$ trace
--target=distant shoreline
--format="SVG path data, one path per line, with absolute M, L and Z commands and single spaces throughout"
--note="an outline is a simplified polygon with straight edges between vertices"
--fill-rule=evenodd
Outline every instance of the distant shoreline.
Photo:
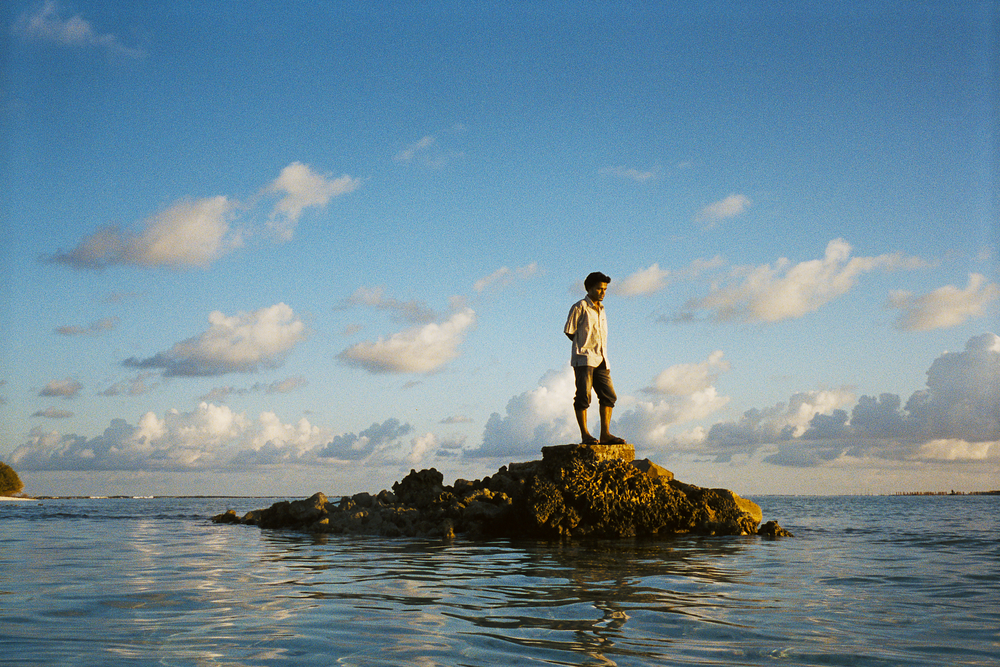
M 59 495 L 45 495 L 29 497 L 0 496 L 0 502 L 9 501 L 67 500 L 95 500 L 118 499 L 228 499 L 235 498 L 258 499 L 283 499 L 295 496 L 246 496 L 224 495 L 197 495 L 69 495 L 65 496 Z
M 1000 490 L 980 491 L 966 492 L 953 490 L 947 492 L 943 491 L 931 492 L 933 491 L 911 492 L 897 492 L 887 495 L 900 496 L 953 496 L 976 495 L 1000 495 Z

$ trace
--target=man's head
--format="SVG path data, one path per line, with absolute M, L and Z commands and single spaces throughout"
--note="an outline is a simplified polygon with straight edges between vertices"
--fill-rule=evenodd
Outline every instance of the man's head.
M 587 293 L 591 300 L 597 302 L 603 300 L 604 294 L 607 287 L 611 280 L 610 277 L 600 272 L 593 272 L 586 277 L 584 284 Z

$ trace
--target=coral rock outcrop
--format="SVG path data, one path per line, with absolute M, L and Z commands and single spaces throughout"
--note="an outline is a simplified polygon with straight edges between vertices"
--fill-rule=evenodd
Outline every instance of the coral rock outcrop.
M 635 461 L 633 445 L 567 445 L 542 448 L 543 460 L 512 464 L 500 468 L 496 474 L 474 481 L 459 479 L 445 486 L 442 473 L 434 469 L 414 471 L 379 494 L 362 493 L 332 501 L 320 492 L 304 500 L 279 502 L 239 517 L 232 511 L 213 517 L 216 523 L 234 523 L 326 533 L 374 534 L 388 536 L 423 536 L 450 538 L 460 533 L 472 537 L 523 537 L 549 539 L 648 537 L 690 533 L 705 535 L 756 535 L 762 516 L 759 506 L 726 489 L 707 489 L 677 481 L 671 472 L 647 460 Z M 765 525 L 769 537 L 791 535 L 772 521 Z

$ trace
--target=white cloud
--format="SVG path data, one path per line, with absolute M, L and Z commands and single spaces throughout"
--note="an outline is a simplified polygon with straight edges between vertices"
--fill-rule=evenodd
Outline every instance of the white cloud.
M 203 403 L 191 412 L 169 411 L 161 418 L 151 411 L 142 415 L 135 426 L 116 418 L 102 434 L 93 438 L 34 429 L 26 442 L 11 454 L 11 463 L 25 470 L 175 470 L 214 469 L 283 462 L 310 462 L 316 459 L 314 452 L 329 440 L 329 435 L 303 418 L 297 424 L 284 424 L 272 412 L 263 412 L 256 421 L 225 406 Z
M 657 401 L 638 401 L 628 410 L 620 411 L 615 428 L 618 434 L 630 442 L 653 447 L 676 445 L 678 441 L 676 436 L 671 435 L 671 430 L 677 426 L 695 420 L 702 419 L 716 412 L 729 403 L 730 397 L 719 395 L 715 387 L 711 386 L 685 395 L 669 395 Z
M 361 180 L 345 174 L 337 178 L 315 172 L 307 165 L 295 161 L 284 168 L 278 178 L 270 184 L 267 191 L 284 195 L 275 205 L 268 222 L 269 228 L 276 233 L 281 240 L 290 240 L 303 210 L 309 207 L 325 207 L 332 198 L 353 192 L 360 186 Z
M 701 209 L 697 215 L 696 220 L 706 223 L 706 228 L 711 229 L 720 221 L 737 216 L 746 211 L 752 204 L 751 200 L 746 196 L 742 194 L 733 194 L 721 200 L 710 204 Z
M 923 443 L 917 451 L 915 458 L 922 460 L 957 461 L 983 461 L 990 458 L 990 451 L 1000 451 L 1000 441 L 990 442 L 969 442 L 959 439 L 938 439 Z
M 1000 286 L 996 283 L 987 283 L 983 274 L 971 273 L 967 287 L 963 290 L 950 284 L 923 295 L 916 296 L 904 291 L 895 291 L 890 294 L 887 307 L 902 311 L 896 321 L 897 328 L 904 330 L 923 331 L 957 326 L 972 318 L 983 317 L 987 306 L 1000 297 Z
M 807 433 L 817 414 L 831 413 L 850 404 L 855 400 L 855 395 L 848 388 L 803 392 L 793 394 L 787 403 L 779 403 L 771 407 L 747 410 L 737 422 L 718 422 L 709 429 L 703 442 L 698 445 L 702 452 L 717 456 L 721 460 L 727 460 L 736 454 L 753 452 L 762 445 L 778 443 L 802 436 Z
M 524 280 L 529 278 L 537 272 L 537 263 L 533 262 L 527 265 L 513 269 L 504 266 L 487 276 L 476 281 L 473 286 L 476 292 L 481 292 L 488 288 L 503 288 L 510 284 L 515 280 Z
M 70 378 L 62 380 L 55 380 L 51 381 L 39 392 L 38 396 L 52 397 L 73 398 L 77 396 L 82 388 L 82 384 L 77 381 Z
M 436 450 L 439 446 L 439 439 L 434 433 L 430 432 L 425 434 L 411 439 L 411 447 L 408 455 L 407 460 L 410 465 L 418 465 L 430 454 Z
M 614 292 L 622 296 L 646 295 L 661 291 L 666 287 L 672 274 L 669 269 L 660 269 L 658 264 L 654 263 L 649 267 L 636 272 L 627 277 L 614 287 Z
M 698 311 L 707 311 L 712 319 L 718 322 L 733 321 L 772 322 L 801 317 L 842 296 L 852 289 L 861 275 L 879 269 L 913 268 L 924 264 L 918 259 L 905 257 L 899 252 L 873 257 L 851 257 L 851 246 L 842 239 L 835 239 L 828 244 L 823 258 L 792 265 L 789 260 L 782 258 L 773 264 L 734 270 L 730 278 L 735 281 L 716 286 L 707 297 L 690 300 L 685 306 L 685 311 L 677 319 L 693 319 Z
M 472 309 L 464 308 L 441 323 L 431 323 L 394 334 L 387 339 L 381 338 L 373 342 L 362 342 L 347 348 L 338 355 L 338 359 L 348 365 L 364 369 L 372 373 L 430 373 L 458 356 L 458 348 L 467 330 L 476 324 L 476 316 Z
M 619 282 L 613 282 L 608 289 L 621 296 L 636 296 L 652 294 L 663 290 L 672 282 L 697 278 L 703 273 L 723 266 L 725 262 L 719 255 L 709 260 L 697 259 L 693 260 L 689 266 L 678 270 L 662 269 L 655 263 L 648 267 L 635 272 Z
M 341 307 L 360 305 L 391 312 L 396 318 L 416 323 L 423 323 L 430 322 L 437 318 L 435 311 L 422 302 L 414 300 L 404 302 L 394 298 L 385 296 L 384 288 L 380 287 L 371 288 L 359 287 L 353 294 L 342 302 Z
M 713 384 L 721 372 L 729 371 L 730 363 L 723 359 L 723 351 L 715 351 L 703 362 L 695 364 L 680 364 L 669 367 L 655 377 L 652 385 L 642 389 L 643 393 L 659 396 L 657 401 L 637 401 L 627 410 L 620 410 L 616 422 L 617 432 L 628 441 L 648 446 L 676 445 L 678 436 L 671 434 L 672 429 L 681 424 L 704 418 L 729 404 L 729 397 L 719 395 Z
M 611 176 L 623 179 L 634 180 L 638 182 L 645 182 L 656 178 L 658 174 L 658 170 L 648 170 L 644 171 L 639 169 L 622 166 L 601 168 L 598 173 L 604 176 Z
M 138 234 L 112 226 L 102 227 L 86 237 L 72 250 L 57 252 L 46 259 L 51 262 L 62 263 L 76 269 L 98 270 L 117 265 L 147 268 L 164 267 L 173 268 L 208 267 L 215 261 L 243 245 L 244 230 L 231 230 L 230 225 L 240 213 L 248 213 L 247 208 L 230 198 L 220 195 L 199 199 L 183 199 L 144 221 Z M 282 195 L 274 207 L 267 222 L 268 227 L 280 241 L 290 240 L 304 208 L 325 206 L 331 198 L 355 191 L 361 181 L 346 175 L 336 178 L 314 172 L 309 166 L 296 162 L 284 168 L 278 178 L 265 188 L 265 193 Z
M 241 245 L 240 234 L 230 234 L 229 221 L 237 205 L 222 195 L 198 200 L 183 200 L 145 221 L 143 230 L 138 236 L 114 227 L 103 227 L 85 238 L 72 251 L 55 253 L 49 261 L 66 264 L 77 269 L 101 269 L 116 265 L 181 268 L 188 267 L 206 268 L 215 260 Z
M 694 364 L 680 364 L 672 366 L 663 371 L 655 378 L 652 386 L 643 389 L 643 393 L 679 396 L 689 395 L 707 389 L 715 382 L 720 372 L 728 371 L 730 367 L 729 362 L 723 359 L 724 354 L 720 349 L 709 355 L 705 362 Z
M 580 432 L 577 426 L 572 405 L 575 392 L 575 376 L 572 368 L 568 365 L 561 370 L 548 372 L 540 379 L 537 387 L 510 399 L 506 407 L 506 415 L 493 413 L 485 426 L 482 445 L 467 454 L 477 457 L 502 457 L 526 454 L 537 454 L 541 447 L 579 441 Z
M 209 314 L 209 330 L 197 336 L 177 343 L 171 349 L 146 359 L 129 358 L 122 365 L 137 368 L 162 368 L 164 376 L 208 376 L 232 373 L 246 373 L 279 366 L 292 348 L 306 337 L 305 325 L 287 304 L 280 303 L 251 313 L 241 313 L 230 318 L 217 310 Z
M 127 246 L 124 256 L 126 263 L 142 266 L 191 266 L 206 267 L 224 254 L 241 245 L 239 235 L 229 235 L 229 219 L 237 205 L 223 195 L 199 200 L 182 200 L 149 220 L 143 233 L 132 243 Z
M 718 423 L 709 428 L 698 450 L 724 460 L 738 454 L 750 455 L 762 449 L 769 451 L 766 461 L 780 465 L 803 466 L 819 465 L 846 457 L 902 461 L 1000 461 L 1000 336 L 988 333 L 969 339 L 963 352 L 945 353 L 934 361 L 927 373 L 927 387 L 913 393 L 905 405 L 897 394 L 884 393 L 877 397 L 861 396 L 849 414 L 845 408 L 853 401 L 848 390 L 810 392 L 794 395 L 787 405 L 779 404 L 771 408 L 748 410 L 738 422 Z
M 48 0 L 34 12 L 26 12 L 22 14 L 15 25 L 15 31 L 28 38 L 52 42 L 71 47 L 94 47 L 104 49 L 111 53 L 136 58 L 145 55 L 141 50 L 124 46 L 114 34 L 98 32 L 91 23 L 77 14 L 68 18 L 62 16 L 62 7 L 54 0 Z

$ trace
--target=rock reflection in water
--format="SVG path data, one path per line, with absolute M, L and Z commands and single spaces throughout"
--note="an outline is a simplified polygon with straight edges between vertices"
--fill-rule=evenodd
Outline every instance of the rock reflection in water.
M 672 640 L 690 634 L 691 624 L 726 624 L 733 601 L 727 600 L 729 612 L 720 610 L 726 589 L 752 583 L 751 573 L 732 568 L 733 557 L 746 549 L 745 539 L 683 538 L 651 542 L 622 540 L 573 543 L 498 540 L 489 542 L 405 540 L 316 535 L 264 533 L 268 545 L 262 566 L 287 568 L 284 590 L 313 603 L 306 612 L 329 629 L 336 619 L 337 632 L 352 641 L 342 647 L 354 651 L 362 635 L 388 655 L 404 656 L 417 640 L 427 648 L 447 643 L 541 660 L 566 661 L 568 652 L 586 660 L 583 664 L 614 664 L 614 656 L 663 657 Z M 623 631 L 635 616 L 657 627 L 654 640 L 638 644 Z M 389 630 L 403 625 L 411 629 L 405 640 Z M 338 638 L 332 634 L 326 637 L 334 645 Z

